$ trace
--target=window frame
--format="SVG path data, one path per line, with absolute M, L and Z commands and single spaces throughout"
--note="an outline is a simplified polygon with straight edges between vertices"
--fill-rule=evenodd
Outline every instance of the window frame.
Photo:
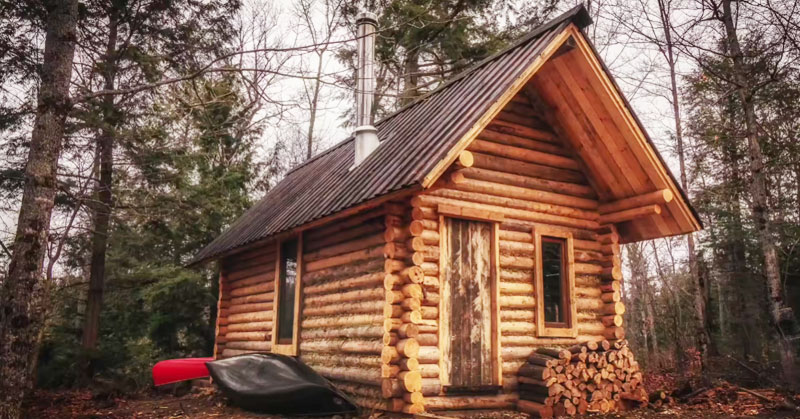
M 295 236 L 287 237 L 280 240 L 277 243 L 274 285 L 273 300 L 273 309 L 271 339 L 272 343 L 272 352 L 290 356 L 297 356 L 298 352 L 299 328 L 301 308 L 302 276 L 303 235 L 300 233 Z M 282 260 L 283 259 L 282 248 L 284 243 L 291 240 L 297 240 L 296 270 L 296 274 L 294 290 L 294 300 L 292 342 L 288 343 L 281 343 L 278 338 L 280 323 L 280 298 L 282 290 L 281 278 Z
M 571 232 L 558 229 L 543 227 L 534 227 L 533 231 L 534 257 L 534 273 L 536 305 L 535 311 L 537 337 L 564 337 L 573 338 L 577 337 L 577 308 L 575 294 L 574 249 L 573 237 Z M 562 301 L 569 306 L 564 310 L 567 317 L 567 323 L 546 323 L 544 318 L 543 267 L 542 243 L 546 238 L 563 239 L 563 268 L 564 276 L 562 283 L 564 287 Z

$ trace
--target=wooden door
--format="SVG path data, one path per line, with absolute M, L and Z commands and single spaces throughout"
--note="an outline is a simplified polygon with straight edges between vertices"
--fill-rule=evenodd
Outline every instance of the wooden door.
M 443 255 L 441 336 L 443 357 L 444 383 L 450 391 L 479 389 L 498 384 L 493 343 L 494 329 L 493 288 L 492 248 L 494 224 L 454 218 L 444 218 L 444 239 L 442 245 Z

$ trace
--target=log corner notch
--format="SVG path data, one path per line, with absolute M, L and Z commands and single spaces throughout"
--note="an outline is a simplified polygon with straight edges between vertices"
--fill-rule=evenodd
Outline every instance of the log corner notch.
M 419 367 L 420 344 L 417 339 L 419 333 L 418 324 L 422 319 L 422 301 L 423 293 L 420 284 L 424 278 L 424 271 L 419 265 L 424 263 L 424 255 L 415 250 L 424 243 L 414 243 L 414 239 L 420 237 L 424 231 L 424 227 L 407 219 L 412 209 L 404 202 L 390 202 L 385 204 L 386 210 L 384 244 L 386 305 L 384 312 L 384 323 L 383 350 L 381 356 L 381 394 L 387 401 L 387 411 L 413 414 L 424 412 L 424 397 L 421 391 L 423 382 Z

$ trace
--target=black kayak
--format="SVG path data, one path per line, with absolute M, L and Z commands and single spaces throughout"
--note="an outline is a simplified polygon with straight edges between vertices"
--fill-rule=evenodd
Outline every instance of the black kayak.
M 248 410 L 271 414 L 315 416 L 356 413 L 358 408 L 328 381 L 306 365 L 292 357 L 276 354 L 249 354 L 206 363 L 212 379 L 221 388 L 223 392 L 235 405 Z

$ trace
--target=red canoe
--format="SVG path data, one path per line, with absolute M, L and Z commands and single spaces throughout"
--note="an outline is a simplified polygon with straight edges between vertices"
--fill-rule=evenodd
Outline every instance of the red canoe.
M 209 377 L 209 372 L 205 363 L 215 360 L 211 357 L 206 358 L 191 358 L 167 360 L 159 362 L 153 367 L 152 372 L 154 384 L 157 386 L 183 381 Z

